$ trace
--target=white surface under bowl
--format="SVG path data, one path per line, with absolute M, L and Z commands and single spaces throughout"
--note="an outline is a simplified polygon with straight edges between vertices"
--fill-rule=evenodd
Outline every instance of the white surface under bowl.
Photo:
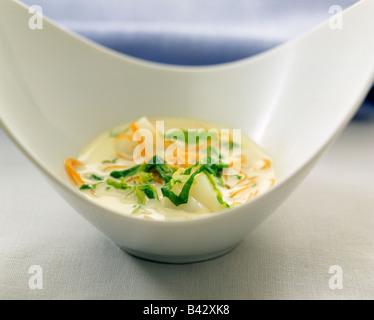
M 0 1 L 1 38 L 0 69 L 0 120 L 6 130 L 17 144 L 43 172 L 56 190 L 84 217 L 122 248 L 140 257 L 163 262 L 192 262 L 211 258 L 222 254 L 233 248 L 270 215 L 291 193 L 307 174 L 326 148 L 341 131 L 359 106 L 373 81 L 374 59 L 373 19 L 374 5 L 371 0 L 364 0 L 344 12 L 344 29 L 332 30 L 327 22 L 312 32 L 285 45 L 255 57 L 233 63 L 208 67 L 174 67 L 146 62 L 111 52 L 60 29 L 45 19 L 43 30 L 31 30 L 28 26 L 29 14 L 27 8 L 14 1 Z M 189 221 L 149 221 L 123 215 L 100 206 L 77 191 L 68 178 L 63 167 L 64 158 L 75 156 L 94 137 L 108 128 L 142 117 L 196 117 L 242 129 L 268 152 L 275 162 L 278 181 L 271 191 L 259 196 L 246 205 Z

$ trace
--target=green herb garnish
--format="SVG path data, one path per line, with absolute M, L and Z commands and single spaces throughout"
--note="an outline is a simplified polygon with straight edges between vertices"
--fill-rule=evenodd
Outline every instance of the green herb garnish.
M 138 188 L 136 188 L 135 193 L 139 204 L 144 204 L 142 205 L 146 204 L 146 200 L 145 193 L 144 191 Z
M 99 183 L 88 185 L 90 184 L 83 184 L 80 188 L 80 190 L 87 190 L 92 189 L 90 190 L 95 189 L 96 189 L 96 187 L 100 184 L 104 182 L 99 182 Z
M 94 187 L 90 185 L 86 184 L 83 184 L 80 188 L 80 190 L 85 190 L 94 189 Z
M 106 183 L 110 186 L 116 189 L 123 190 L 127 190 L 132 188 L 132 187 L 128 185 L 128 184 L 124 182 L 124 177 L 123 179 L 122 177 L 121 182 L 117 182 L 113 180 L 110 179 L 106 180 Z
M 91 177 L 96 180 L 101 181 L 103 181 L 105 179 L 94 174 L 92 174 Z
M 146 172 L 139 172 L 139 177 L 138 182 L 140 183 L 147 184 L 151 181 L 153 181 L 153 178 L 151 174 Z
M 153 171 L 157 171 L 163 179 L 167 182 L 171 181 L 172 175 L 175 171 L 175 169 L 169 165 L 163 162 L 161 158 L 156 155 L 146 164 L 137 165 L 128 169 L 121 171 L 115 171 L 111 172 L 111 176 L 118 179 L 118 178 L 131 176 L 141 172 L 146 172 L 148 173 Z
M 157 191 L 154 185 L 139 185 L 141 186 L 137 186 L 136 188 L 144 192 L 146 196 L 150 199 L 155 199 L 155 198 L 159 199 Z
M 117 178 L 118 179 L 122 177 L 126 177 L 134 175 L 139 172 L 144 170 L 145 165 L 137 165 L 135 166 L 130 168 L 122 171 L 114 171 L 110 174 L 113 178 Z
M 161 189 L 162 193 L 165 197 L 169 198 L 172 203 L 177 206 L 184 204 L 188 202 L 189 194 L 192 185 L 194 180 L 195 176 L 205 170 L 205 165 L 203 165 L 195 171 L 189 178 L 183 186 L 181 191 L 179 195 L 175 194 L 171 189 L 177 182 L 176 182 L 172 180 L 165 184 Z
M 133 214 L 139 211 L 142 207 L 141 205 L 133 205 L 133 209 L 134 208 L 131 213 Z
M 207 170 L 204 170 L 203 172 L 207 177 L 209 180 L 211 184 L 213 189 L 217 196 L 217 201 L 221 204 L 227 207 L 229 207 L 229 205 L 223 200 L 223 196 L 221 191 L 217 188 L 216 183 L 212 175 L 207 172 Z

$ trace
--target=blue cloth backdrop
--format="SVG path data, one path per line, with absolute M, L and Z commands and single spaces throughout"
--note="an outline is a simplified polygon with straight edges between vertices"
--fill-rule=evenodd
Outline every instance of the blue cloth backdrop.
M 195 0 L 22 0 L 26 5 L 40 5 L 44 14 L 66 28 L 105 46 L 125 54 L 152 61 L 171 64 L 188 65 L 207 65 L 227 62 L 245 58 L 264 51 L 287 41 L 313 28 L 331 17 L 330 7 L 336 5 L 347 8 L 359 0 Z

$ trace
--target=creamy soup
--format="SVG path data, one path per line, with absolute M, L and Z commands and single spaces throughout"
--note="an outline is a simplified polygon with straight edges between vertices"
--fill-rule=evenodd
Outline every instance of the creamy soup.
M 126 125 L 116 128 L 102 134 L 91 142 L 76 159 L 69 158 L 64 162 L 67 172 L 73 182 L 82 193 L 105 206 L 125 215 L 131 215 L 150 220 L 181 219 L 191 219 L 198 216 L 205 215 L 239 205 L 249 201 L 275 184 L 273 163 L 267 154 L 256 144 L 238 130 L 230 130 L 211 123 L 193 120 L 179 119 L 168 119 L 164 121 L 149 120 L 145 117 Z

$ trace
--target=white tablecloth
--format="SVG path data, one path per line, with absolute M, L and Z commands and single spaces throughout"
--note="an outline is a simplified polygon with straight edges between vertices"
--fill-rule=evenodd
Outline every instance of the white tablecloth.
M 138 259 L 121 251 L 69 207 L 46 182 L 40 174 L 0 130 L 0 264 L 0 298 L 7 299 L 227 299 L 374 299 L 374 118 L 353 121 L 308 177 L 292 196 L 275 213 L 232 252 L 220 258 L 205 262 L 182 265 L 161 264 Z M 43 273 L 43 290 L 33 290 L 29 289 L 29 268 L 33 265 L 41 266 Z M 339 265 L 343 271 L 343 290 L 332 290 L 329 286 L 329 267 Z

